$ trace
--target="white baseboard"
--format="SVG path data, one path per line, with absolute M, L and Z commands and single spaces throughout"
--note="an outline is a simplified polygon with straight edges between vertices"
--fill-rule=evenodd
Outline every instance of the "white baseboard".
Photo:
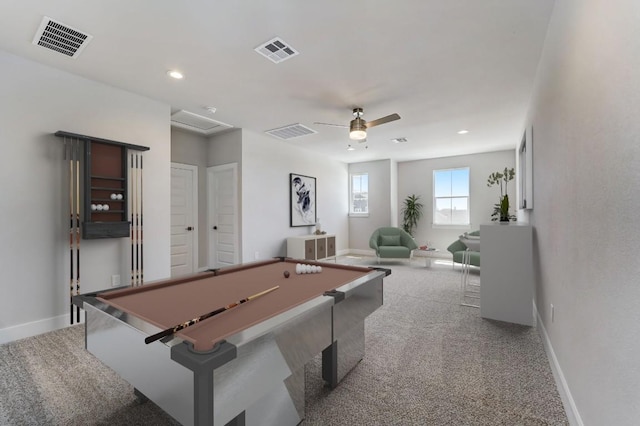
M 63 315 L 36 321 L 26 323 L 0 329 L 0 344 L 8 343 L 14 341 L 63 328 L 70 325 L 70 319 L 69 314 Z M 81 314 L 81 322 L 84 322 L 84 313 Z
M 554 351 L 550 340 L 543 322 L 540 319 L 540 315 L 534 301 L 534 305 L 536 317 L 536 325 L 541 335 L 544 347 L 548 357 L 556 384 L 570 425 L 580 426 L 584 426 L 584 425 L 566 380 Z

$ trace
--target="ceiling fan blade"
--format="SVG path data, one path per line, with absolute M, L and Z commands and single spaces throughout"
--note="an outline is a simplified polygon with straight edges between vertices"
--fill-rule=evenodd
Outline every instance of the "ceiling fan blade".
M 401 118 L 397 113 L 392 114 L 366 123 L 367 128 L 373 127 L 393 121 L 397 120 Z
M 327 126 L 345 128 L 349 128 L 349 126 L 348 125 L 344 125 L 328 123 L 318 122 L 314 122 L 314 124 L 319 125 L 323 125 Z

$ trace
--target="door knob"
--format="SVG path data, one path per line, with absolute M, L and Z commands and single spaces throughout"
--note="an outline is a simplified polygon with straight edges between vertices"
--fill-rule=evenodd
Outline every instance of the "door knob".
M 193 229 L 194 228 L 190 226 L 185 229 L 188 231 L 192 231 Z
M 213 226 L 213 230 L 217 230 L 218 229 L 217 226 Z

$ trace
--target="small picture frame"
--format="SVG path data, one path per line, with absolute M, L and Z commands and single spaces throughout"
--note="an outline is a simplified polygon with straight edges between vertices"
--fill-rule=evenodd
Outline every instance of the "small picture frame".
M 290 173 L 289 181 L 290 203 L 290 227 L 312 226 L 316 224 L 317 219 L 316 204 L 316 178 L 294 173 Z

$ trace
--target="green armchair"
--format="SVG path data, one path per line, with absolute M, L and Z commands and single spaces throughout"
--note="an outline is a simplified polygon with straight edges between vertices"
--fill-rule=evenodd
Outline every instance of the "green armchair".
M 369 243 L 370 247 L 375 250 L 379 262 L 381 258 L 402 259 L 410 259 L 413 251 L 419 247 L 411 236 L 401 228 L 391 227 L 383 227 L 378 229 L 371 235 Z
M 452 253 L 454 265 L 458 263 L 462 264 L 463 256 L 464 252 L 466 251 L 467 247 L 460 239 L 455 240 L 448 248 L 447 246 L 447 250 Z M 480 267 L 480 251 L 469 251 L 469 264 L 475 266 Z M 480 237 L 480 230 L 468 233 L 467 235 L 471 237 Z M 473 250 L 474 247 L 469 247 Z

